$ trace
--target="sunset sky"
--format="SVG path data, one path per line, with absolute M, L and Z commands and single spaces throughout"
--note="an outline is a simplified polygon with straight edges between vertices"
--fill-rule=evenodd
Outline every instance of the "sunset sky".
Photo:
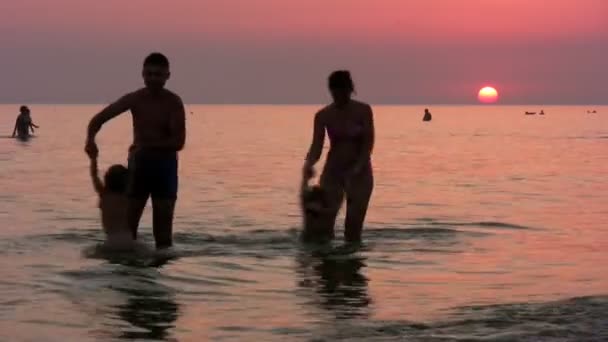
M 103 103 L 141 85 L 140 68 L 145 54 L 156 50 L 166 53 L 171 60 L 173 77 L 168 85 L 190 103 L 322 103 L 328 100 L 325 79 L 331 70 L 343 67 L 352 71 L 360 98 L 372 103 L 410 104 L 477 103 L 477 91 L 485 85 L 495 86 L 503 104 L 608 104 L 608 0 L 238 0 L 114 0 L 94 1 L 72 0 L 20 0 L 0 2 L 0 38 L 1 54 L 0 103 Z

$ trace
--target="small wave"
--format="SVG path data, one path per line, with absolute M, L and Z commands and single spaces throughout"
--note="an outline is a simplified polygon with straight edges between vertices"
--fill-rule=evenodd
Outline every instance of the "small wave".
M 175 249 L 178 257 L 221 256 L 248 256 L 256 258 L 273 258 L 287 255 L 302 247 L 299 237 L 300 228 L 291 227 L 286 229 L 261 229 L 246 231 L 242 233 L 198 233 L 194 230 L 186 231 L 179 231 L 174 234 Z M 401 227 L 378 225 L 364 228 L 363 237 L 364 244 L 358 247 L 358 251 L 367 252 L 374 244 L 380 244 L 390 249 L 389 245 L 397 246 L 405 242 L 409 244 L 408 248 L 416 249 L 423 246 L 416 246 L 418 240 L 427 241 L 419 252 L 424 252 L 424 248 L 439 249 L 445 245 L 459 245 L 464 238 L 482 237 L 491 233 L 456 228 L 467 226 L 510 228 L 525 228 L 520 226 L 496 222 L 453 223 L 445 222 L 429 221 L 422 224 L 405 225 Z M 59 233 L 31 235 L 11 238 L 0 241 L 1 254 L 16 254 L 29 253 L 47 248 L 55 250 L 65 249 L 65 244 L 74 245 L 68 249 L 82 249 L 84 257 L 106 259 L 110 262 L 129 263 L 131 259 L 143 259 L 127 255 L 109 256 L 98 252 L 97 247 L 104 239 L 102 230 L 97 229 L 70 229 Z M 150 229 L 142 229 L 139 239 L 144 245 L 153 246 L 154 240 Z M 333 248 L 342 244 L 342 229 L 338 227 L 336 233 L 336 239 L 332 242 Z
M 434 330 L 446 337 L 465 337 L 467 331 L 475 331 L 478 338 L 473 340 L 506 340 L 511 339 L 529 341 L 542 339 L 544 341 L 556 340 L 579 341 L 596 341 L 608 337 L 608 327 L 605 323 L 605 318 L 608 313 L 608 296 L 597 296 L 595 297 L 581 297 L 558 301 L 542 303 L 525 303 L 462 307 L 458 311 L 466 318 L 434 325 Z
M 465 227 L 470 224 L 456 224 L 441 222 L 428 222 L 423 224 L 416 224 L 399 227 L 372 227 L 364 229 L 364 240 L 388 242 L 393 242 L 398 243 L 402 241 L 422 239 L 427 240 L 453 240 L 462 237 L 467 237 L 471 238 L 478 237 L 483 237 L 491 234 L 487 232 L 459 229 L 456 227 L 460 226 Z
M 521 229 L 535 229 L 530 227 L 526 226 L 519 225 L 507 223 L 497 222 L 485 222 L 481 221 L 483 222 L 474 222 L 469 225 L 484 227 L 495 228 Z
M 394 321 L 363 320 L 359 321 L 352 321 L 347 324 L 336 325 L 334 329 L 328 329 L 332 336 L 322 336 L 328 340 L 349 340 L 353 338 L 372 341 L 377 340 L 397 339 L 411 341 L 574 341 L 578 342 L 591 341 L 606 341 L 608 337 L 608 328 L 605 318 L 608 313 L 608 296 L 595 296 L 593 297 L 583 297 L 551 302 L 534 303 L 505 304 L 482 306 L 473 306 L 457 308 L 455 314 L 458 318 L 432 322 Z
M 30 235 L 23 238 L 26 239 L 32 243 L 41 242 L 59 241 L 79 243 L 84 242 L 97 241 L 101 241 L 103 238 L 103 232 L 99 229 L 79 229 L 77 230 L 65 230 L 60 233 L 42 234 Z
M 178 232 L 174 234 L 174 240 L 177 244 L 188 245 L 213 244 L 239 246 L 265 246 L 274 249 L 282 249 L 290 247 L 297 241 L 298 233 L 298 229 L 290 229 L 286 230 L 260 230 L 248 231 L 241 234 L 231 234 L 221 235 L 203 234 L 188 232 Z
M 450 236 L 462 233 L 461 231 L 455 229 L 435 227 L 407 227 L 397 228 L 387 227 L 385 228 L 368 228 L 364 230 L 364 238 L 367 239 L 380 240 L 387 239 L 395 241 L 400 240 L 407 240 L 419 237 L 438 236 Z
M 411 202 L 407 204 L 411 206 L 424 207 L 445 207 L 445 205 L 436 203 L 424 202 Z
M 528 226 L 521 225 L 515 224 L 502 222 L 488 221 L 466 222 L 447 222 L 437 221 L 430 219 L 420 219 L 426 221 L 425 224 L 433 226 L 443 226 L 466 227 L 471 227 L 494 228 L 512 229 L 525 230 L 533 230 L 538 229 Z
M 608 136 L 601 135 L 599 136 L 575 136 L 567 137 L 564 139 L 573 140 L 593 140 L 608 139 Z

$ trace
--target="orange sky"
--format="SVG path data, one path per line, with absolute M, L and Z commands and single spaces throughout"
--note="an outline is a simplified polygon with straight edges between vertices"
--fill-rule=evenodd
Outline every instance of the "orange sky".
M 495 85 L 506 103 L 567 101 L 574 103 L 601 102 L 606 97 L 598 89 L 607 75 L 602 57 L 608 52 L 608 0 L 437 0 L 415 1 L 389 0 L 225 0 L 221 1 L 179 0 L 171 2 L 155 0 L 103 1 L 57 0 L 21 0 L 0 2 L 0 42 L 9 76 L 0 80 L 0 101 L 103 101 L 118 94 L 111 92 L 118 85 L 137 86 L 136 69 L 144 55 L 151 50 L 162 50 L 170 56 L 179 74 L 175 75 L 173 86 L 193 102 L 320 102 L 325 100 L 323 85 L 327 72 L 338 67 L 350 67 L 369 101 L 438 103 L 475 102 L 477 88 L 487 83 Z M 284 88 L 286 72 L 292 77 L 293 89 Z M 59 77 L 64 81 L 58 85 L 48 80 Z M 82 88 L 83 81 L 91 87 Z

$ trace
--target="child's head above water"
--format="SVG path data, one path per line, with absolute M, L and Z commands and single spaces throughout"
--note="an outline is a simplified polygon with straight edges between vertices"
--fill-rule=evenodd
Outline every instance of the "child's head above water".
M 325 242 L 331 240 L 334 236 L 333 226 L 329 224 L 327 219 L 331 214 L 332 210 L 329 204 L 326 191 L 322 188 L 318 186 L 311 186 L 313 187 L 308 187 L 302 192 L 301 203 L 304 214 L 303 230 L 302 231 L 301 237 L 303 241 L 316 242 Z
M 325 194 L 322 188 L 318 186 L 313 186 L 303 193 L 303 206 L 306 211 L 313 213 L 317 213 L 323 210 L 326 206 L 326 201 Z
M 124 166 L 119 164 L 115 164 L 110 167 L 105 173 L 104 180 L 105 190 L 110 192 L 117 193 L 125 193 L 127 189 L 128 179 L 128 169 Z

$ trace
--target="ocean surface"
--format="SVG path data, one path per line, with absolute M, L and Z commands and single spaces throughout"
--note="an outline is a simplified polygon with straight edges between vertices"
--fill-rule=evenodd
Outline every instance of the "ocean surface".
M 83 151 L 86 123 L 101 105 L 31 105 L 33 121 L 40 126 L 36 137 L 24 143 L 10 138 L 19 105 L 1 105 L 0 116 L 0 341 L 121 341 L 125 340 L 208 341 L 608 341 L 608 107 L 540 106 L 432 106 L 433 122 L 422 123 L 423 106 L 375 106 L 376 145 L 373 157 L 376 184 L 365 227 L 363 247 L 342 246 L 343 211 L 338 221 L 338 237 L 333 246 L 302 246 L 296 237 L 302 224 L 296 196 L 301 167 L 312 133 L 312 118 L 319 106 L 187 106 L 187 146 L 180 156 L 180 189 L 175 221 L 175 257 L 169 260 L 160 256 L 103 256 L 86 253 L 103 239 L 95 195 L 88 174 L 88 160 Z M 114 163 L 125 163 L 131 136 L 131 117 L 127 113 L 104 126 L 98 138 L 101 172 Z M 140 230 L 144 241 L 152 247 L 151 210 L 147 207 Z M 542 110 L 547 114 L 525 116 L 524 112 Z

